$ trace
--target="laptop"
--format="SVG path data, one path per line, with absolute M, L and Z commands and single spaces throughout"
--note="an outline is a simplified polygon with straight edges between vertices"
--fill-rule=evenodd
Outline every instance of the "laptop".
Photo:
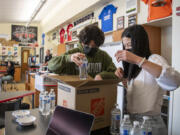
M 58 106 L 55 109 L 53 116 L 51 118 L 47 131 L 46 135 L 90 135 L 90 131 L 93 124 L 94 118 L 95 117 L 91 114 L 86 113 L 75 110 L 72 110 L 64 107 Z

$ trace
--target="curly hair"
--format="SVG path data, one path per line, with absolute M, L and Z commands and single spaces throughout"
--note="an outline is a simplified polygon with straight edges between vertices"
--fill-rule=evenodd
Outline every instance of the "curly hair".
M 96 25 L 92 24 L 93 25 L 89 25 L 85 27 L 85 28 L 81 30 L 79 35 L 78 36 L 80 43 L 86 44 L 88 45 L 92 39 L 95 43 L 97 47 L 98 45 L 98 47 L 102 45 L 104 42 L 104 38 L 105 40 L 104 34 L 100 28 Z

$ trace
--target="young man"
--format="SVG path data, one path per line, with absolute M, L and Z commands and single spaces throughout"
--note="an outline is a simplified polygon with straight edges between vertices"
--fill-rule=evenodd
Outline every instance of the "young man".
M 105 52 L 99 49 L 99 46 L 103 44 L 104 42 L 104 33 L 95 25 L 88 25 L 90 26 L 86 26 L 83 30 L 82 29 L 78 37 L 79 39 L 79 43 L 78 47 L 71 50 L 60 56 L 57 56 L 51 59 L 48 63 L 48 67 L 50 71 L 60 74 L 74 75 L 78 75 L 79 74 L 79 70 L 78 65 L 79 67 L 82 63 L 81 61 L 85 56 L 88 60 L 88 74 L 96 80 L 109 79 L 117 78 L 114 73 L 116 70 L 116 68 L 112 61 L 111 57 Z

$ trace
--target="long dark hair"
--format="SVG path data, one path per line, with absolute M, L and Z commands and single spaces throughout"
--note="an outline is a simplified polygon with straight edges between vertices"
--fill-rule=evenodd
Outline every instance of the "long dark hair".
M 149 42 L 148 35 L 143 26 L 139 25 L 134 25 L 125 29 L 123 33 L 122 34 L 122 38 L 125 37 L 131 38 L 131 45 L 132 47 L 131 52 L 141 57 L 145 57 L 147 60 L 151 54 L 151 52 L 149 46 Z M 126 79 L 130 80 L 137 77 L 137 76 L 141 70 L 137 65 L 133 64 L 123 61 L 124 74 L 124 78 L 128 78 Z M 123 49 L 125 49 L 124 47 L 123 45 Z
M 9 60 L 10 66 L 7 66 L 7 70 L 14 70 L 15 66 L 14 68 L 14 62 L 10 61 Z

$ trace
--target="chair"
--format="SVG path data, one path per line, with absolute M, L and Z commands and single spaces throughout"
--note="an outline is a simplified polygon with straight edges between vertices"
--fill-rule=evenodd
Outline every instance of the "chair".
M 5 112 L 8 111 L 12 111 L 20 109 L 21 104 L 21 100 L 23 99 L 20 98 L 18 99 L 17 99 L 10 101 L 2 103 L 0 103 L 0 129 L 3 128 L 4 128 L 5 124 Z
M 13 90 L 15 89 L 17 91 L 18 90 L 16 86 L 16 81 L 14 80 L 7 80 L 9 81 L 4 81 L 2 89 L 4 90 L 2 91 Z M 9 85 L 10 83 L 10 90 L 9 87 L 6 86 Z

